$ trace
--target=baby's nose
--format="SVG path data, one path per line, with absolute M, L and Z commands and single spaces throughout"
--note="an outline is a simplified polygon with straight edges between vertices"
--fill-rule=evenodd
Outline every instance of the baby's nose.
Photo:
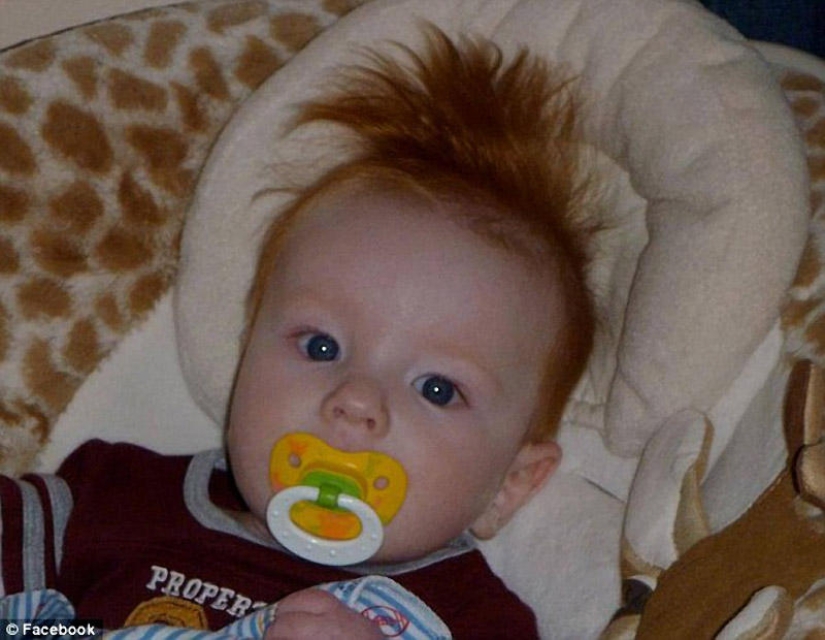
M 389 417 L 386 409 L 382 392 L 377 383 L 363 378 L 358 378 L 345 381 L 326 397 L 321 410 L 324 417 L 330 424 L 361 429 L 373 437 L 381 437 L 387 433 L 389 422 Z

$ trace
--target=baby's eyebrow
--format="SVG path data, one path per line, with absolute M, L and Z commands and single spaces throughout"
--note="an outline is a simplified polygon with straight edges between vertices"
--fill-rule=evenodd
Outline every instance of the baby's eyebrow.
M 308 313 L 328 311 L 335 308 L 339 303 L 334 300 L 328 295 L 321 294 L 304 286 L 284 290 L 279 297 L 283 297 L 284 301 L 281 308 L 293 312 L 304 312 Z

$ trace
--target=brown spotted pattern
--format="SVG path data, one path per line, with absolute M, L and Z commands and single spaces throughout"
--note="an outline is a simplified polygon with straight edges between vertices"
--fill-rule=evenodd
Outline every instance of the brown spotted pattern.
M 807 146 L 807 157 L 811 183 L 811 233 L 801 259 L 794 284 L 790 291 L 782 319 L 787 338 L 787 347 L 790 354 L 795 357 L 811 359 L 822 366 L 825 362 L 825 268 L 825 172 L 825 82 L 812 76 L 786 72 L 782 79 L 782 84 L 789 99 Z
M 82 383 L 124 334 L 151 310 L 174 278 L 181 224 L 198 172 L 214 139 L 240 102 L 313 37 L 363 0 L 205 0 L 141 11 L 28 42 L 0 52 L 0 472 L 18 473 L 31 467 L 54 422 Z

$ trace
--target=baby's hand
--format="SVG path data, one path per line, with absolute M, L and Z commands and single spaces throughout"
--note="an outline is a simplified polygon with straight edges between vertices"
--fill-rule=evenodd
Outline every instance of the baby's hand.
M 265 640 L 276 640 L 285 639 L 294 640 L 323 638 L 333 640 L 337 639 L 368 640 L 383 640 L 384 636 L 377 625 L 342 603 L 333 596 L 323 591 L 313 588 L 309 588 L 289 595 L 278 603 L 275 621 L 266 629 Z

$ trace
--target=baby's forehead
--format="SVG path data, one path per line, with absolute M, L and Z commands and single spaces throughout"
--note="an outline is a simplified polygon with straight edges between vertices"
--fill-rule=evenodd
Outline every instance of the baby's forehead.
M 296 212 L 294 226 L 333 226 L 370 237 L 374 236 L 384 227 L 398 225 L 398 219 L 392 216 L 371 218 L 369 225 L 357 225 L 357 213 L 378 208 L 389 213 L 403 211 L 410 215 L 410 223 L 432 227 L 432 233 L 437 234 L 443 223 L 471 231 L 487 244 L 527 261 L 531 269 L 552 266 L 556 260 L 557 248 L 547 234 L 537 233 L 515 213 L 482 192 L 470 189 L 460 190 L 449 188 L 441 190 L 425 187 L 413 181 L 392 181 L 360 180 L 355 179 L 333 186 L 313 195 Z M 419 238 L 411 236 L 409 243 Z
M 557 307 L 561 302 L 553 268 L 540 268 L 513 248 L 511 240 L 491 223 L 450 210 L 445 204 L 415 197 L 398 197 L 394 194 L 357 193 L 319 198 L 304 210 L 289 233 L 277 278 L 279 286 L 305 291 L 309 289 L 322 290 L 327 297 L 373 300 L 368 294 L 375 288 L 383 294 L 377 300 L 387 305 L 403 305 L 404 299 L 415 300 L 422 306 L 414 311 L 425 316 L 443 308 L 458 317 L 486 317 L 510 312 L 515 327 L 519 327 L 518 309 L 526 306 Z

